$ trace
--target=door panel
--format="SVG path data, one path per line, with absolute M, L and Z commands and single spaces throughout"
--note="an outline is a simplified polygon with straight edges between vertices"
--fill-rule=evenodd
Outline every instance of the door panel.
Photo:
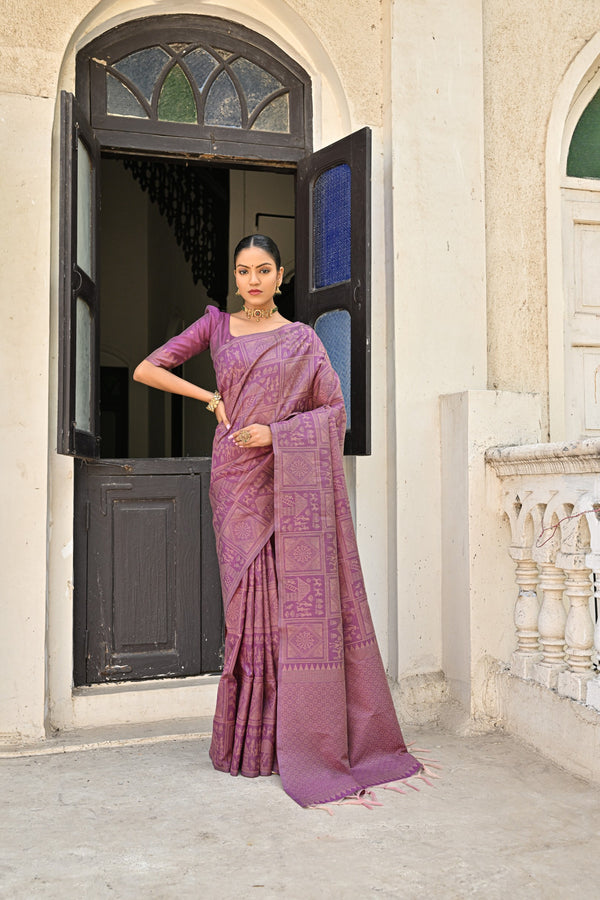
M 76 507 L 79 520 L 85 525 L 85 537 L 77 532 L 76 558 L 86 561 L 76 572 L 76 605 L 81 611 L 76 617 L 76 682 L 89 684 L 107 681 L 186 676 L 218 671 L 221 667 L 223 620 L 220 587 L 208 492 L 210 460 L 128 460 L 118 465 L 85 463 L 78 465 L 76 483 Z
M 57 452 L 76 456 L 93 458 L 99 455 L 99 419 L 98 386 L 99 360 L 99 322 L 97 256 L 97 220 L 100 201 L 99 167 L 100 147 L 83 112 L 73 96 L 63 91 L 61 95 L 61 163 L 60 332 L 58 435 Z
M 350 455 L 370 455 L 370 238 L 371 129 L 365 128 L 299 161 L 297 172 L 296 283 L 296 317 L 313 327 L 321 339 L 340 378 L 347 414 L 347 424 L 344 452 Z

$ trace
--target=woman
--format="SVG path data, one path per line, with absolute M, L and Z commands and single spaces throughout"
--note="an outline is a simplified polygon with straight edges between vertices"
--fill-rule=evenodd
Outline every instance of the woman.
M 199 320 L 153 353 L 136 368 L 134 378 L 151 386 L 201 400 L 216 416 L 210 491 L 225 610 L 226 632 L 224 669 L 219 685 L 210 756 L 217 770 L 251 777 L 279 772 L 286 792 L 303 807 L 345 798 L 367 787 L 413 776 L 421 764 L 406 751 L 378 650 L 367 602 L 345 485 L 341 452 L 345 431 L 345 413 L 339 381 L 317 336 L 308 326 L 283 319 L 273 301 L 284 278 L 278 248 L 268 237 L 254 234 L 240 241 L 234 255 L 235 278 L 243 309 L 230 315 L 210 306 Z M 212 393 L 167 371 L 210 347 L 219 390 Z

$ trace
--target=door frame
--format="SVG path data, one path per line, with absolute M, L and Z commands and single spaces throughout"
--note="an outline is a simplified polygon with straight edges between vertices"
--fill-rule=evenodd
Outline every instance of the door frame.
M 175 717 L 213 715 L 218 678 L 210 676 L 150 684 L 124 683 L 73 689 L 72 679 L 72 630 L 73 626 L 72 579 L 74 510 L 73 503 L 73 460 L 56 453 L 56 447 L 51 437 L 48 458 L 50 491 L 48 506 L 49 525 L 48 540 L 47 647 L 46 722 L 47 731 L 98 726 L 148 722 Z M 284 16 L 275 15 L 267 30 L 274 43 L 288 26 L 296 37 L 292 51 L 295 57 L 315 79 L 311 84 L 311 102 L 314 94 L 316 121 L 310 123 L 319 147 L 350 133 L 352 120 L 348 98 L 333 62 L 323 49 L 318 32 L 300 15 L 287 9 Z M 106 33 L 120 23 L 100 13 L 91 21 L 87 18 L 76 27 L 63 59 L 58 89 L 75 91 L 76 53 L 88 40 L 90 31 Z M 58 269 L 53 265 L 51 320 L 51 341 L 55 348 L 58 342 Z M 52 236 L 55 260 L 58 252 L 60 181 L 56 178 L 52 196 Z M 50 421 L 55 423 L 58 392 L 58 367 L 51 364 L 50 379 Z M 60 156 L 58 118 L 54 119 L 53 156 L 57 163 Z M 242 165 L 260 164 L 258 160 L 238 157 Z M 131 21 L 139 22 L 137 10 L 130 10 Z M 145 699 L 150 688 L 152 700 L 151 707 Z M 233 20 L 224 24 L 237 26 Z

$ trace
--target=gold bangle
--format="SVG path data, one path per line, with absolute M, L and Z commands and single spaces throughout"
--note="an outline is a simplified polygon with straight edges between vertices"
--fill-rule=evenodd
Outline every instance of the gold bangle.
M 215 412 L 217 405 L 221 402 L 222 398 L 219 392 L 215 391 L 211 399 L 207 405 L 206 404 L 206 408 L 210 413 Z

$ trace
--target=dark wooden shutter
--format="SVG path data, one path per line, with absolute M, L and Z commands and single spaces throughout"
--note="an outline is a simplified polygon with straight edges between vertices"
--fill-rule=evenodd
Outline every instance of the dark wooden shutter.
M 365 128 L 301 160 L 298 166 L 296 232 L 296 317 L 314 327 L 323 341 L 342 383 L 348 419 L 344 450 L 347 455 L 367 455 L 371 453 L 370 401 L 370 230 L 371 131 Z
M 86 611 L 81 608 L 75 622 L 75 682 L 79 684 L 195 675 L 220 671 L 222 664 L 223 613 L 216 550 L 208 495 L 211 459 L 195 460 L 126 460 L 122 465 L 84 463 L 78 468 L 76 482 L 76 513 L 79 568 L 76 572 L 76 592 L 86 591 Z
M 83 113 L 72 95 L 62 91 L 61 98 L 61 188 L 60 301 L 58 448 L 60 453 L 89 458 L 99 457 L 99 318 L 96 233 L 99 203 L 99 146 Z

